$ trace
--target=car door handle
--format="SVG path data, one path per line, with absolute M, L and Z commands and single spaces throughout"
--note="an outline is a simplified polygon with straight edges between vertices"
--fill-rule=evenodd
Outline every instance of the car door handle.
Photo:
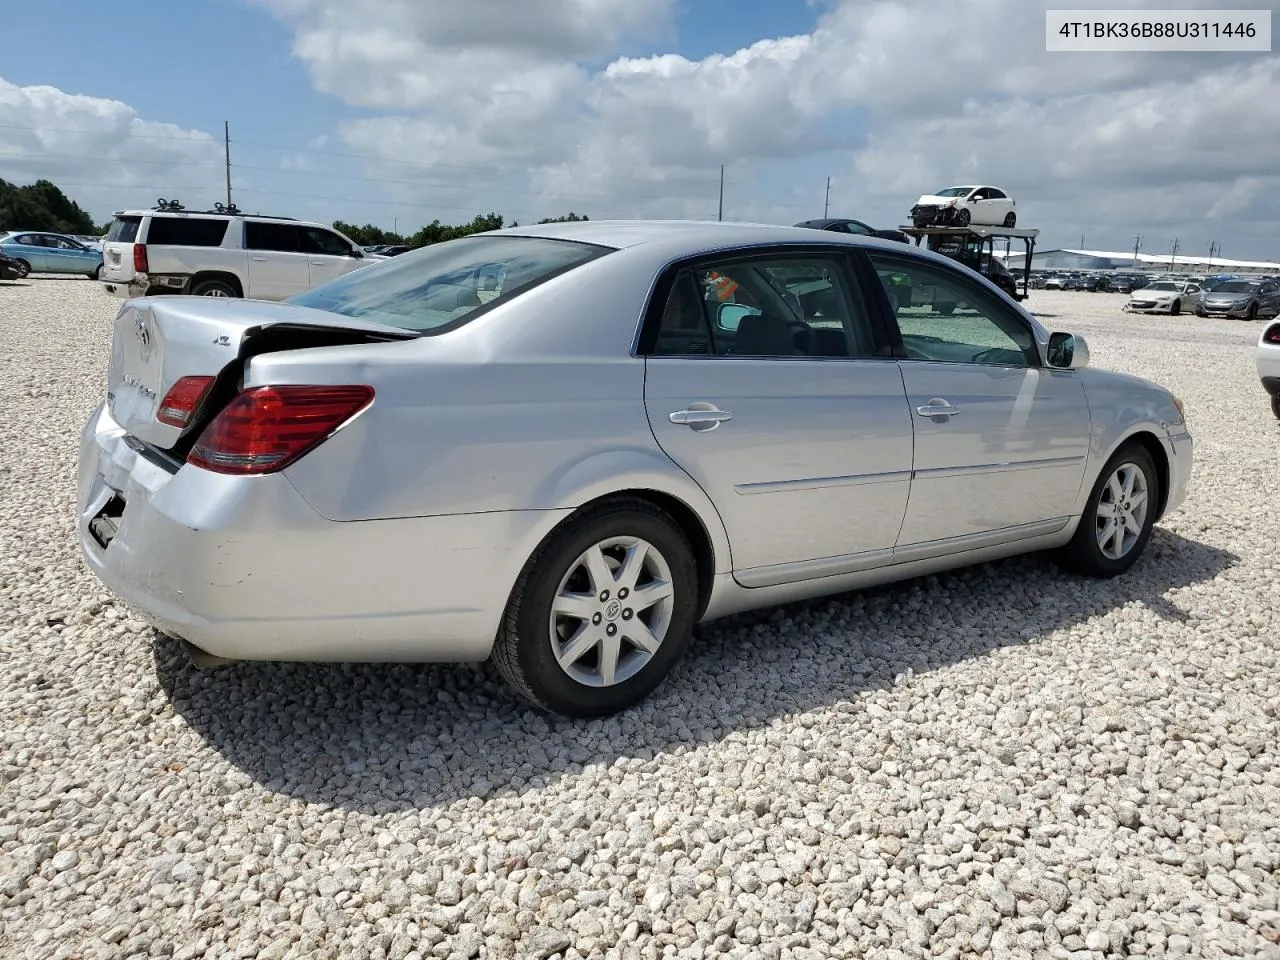
M 702 430 L 713 429 L 721 423 L 732 419 L 733 415 L 727 411 L 716 409 L 686 409 L 669 413 L 670 422 L 689 426 L 696 430 Z
M 325 265 L 325 261 L 317 260 L 311 260 L 310 263 L 312 265 L 316 265 L 321 266 Z
M 917 407 L 917 412 L 919 416 L 934 418 L 948 418 L 956 415 L 961 411 L 945 400 L 940 398 L 932 398 L 928 404 Z
M 267 262 L 269 258 L 263 257 L 255 257 L 250 258 L 256 262 Z

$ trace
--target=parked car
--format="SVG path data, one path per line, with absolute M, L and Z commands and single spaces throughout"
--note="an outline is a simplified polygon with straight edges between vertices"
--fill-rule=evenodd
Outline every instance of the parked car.
M 1280 420 L 1280 323 L 1272 323 L 1265 329 L 1260 338 L 1256 350 L 1256 365 L 1263 389 L 1267 392 L 1271 399 L 1272 413 Z
M 795 226 L 843 233 L 878 237 L 910 244 L 911 239 L 907 234 L 900 230 L 888 228 L 874 228 L 863 222 L 848 218 L 822 218 L 798 222 Z
M 1280 315 L 1280 284 L 1271 281 L 1237 280 L 1222 281 L 1205 295 L 1196 308 L 1196 315 L 1204 317 L 1230 317 L 1248 321 Z
M 990 186 L 955 186 L 921 196 L 909 212 L 915 227 L 946 226 L 992 225 L 1013 228 L 1016 223 L 1015 201 L 1003 190 Z
M 283 300 L 354 270 L 387 258 L 368 254 L 341 233 L 322 224 L 277 217 L 160 208 L 116 212 L 104 246 L 103 286 L 110 294 L 123 298 L 167 294 Z
M 1132 292 L 1129 299 L 1122 309 L 1127 312 L 1148 313 L 1167 313 L 1173 316 L 1179 315 L 1184 306 L 1194 308 L 1199 303 L 1200 289 L 1197 285 L 1179 281 L 1159 280 L 1147 284 L 1141 288 Z
M 65 274 L 78 274 L 97 279 L 103 262 L 102 251 L 89 248 L 70 236 L 42 231 L 11 231 L 0 237 L 0 252 L 17 262 L 24 276 L 30 273 Z
M 279 304 L 164 297 L 126 301 L 115 322 L 106 396 L 83 430 L 78 477 L 78 539 L 90 569 L 205 666 L 226 660 L 493 661 L 515 690 L 541 708 L 576 717 L 614 713 L 648 696 L 687 649 L 694 625 L 733 613 L 1044 549 L 1090 577 L 1121 575 L 1141 556 L 1155 521 L 1184 501 L 1194 449 L 1179 400 L 1161 385 L 1092 368 L 1084 338 L 1051 330 L 970 271 L 930 251 L 831 232 L 752 224 L 586 221 L 515 227 L 434 244 L 342 277 Z M 900 275 L 919 296 L 892 309 L 887 277 Z M 494 299 L 479 298 L 480 277 L 501 278 Z M 962 305 L 949 317 L 931 308 L 941 300 Z
M 23 278 L 27 272 L 17 261 L 0 252 L 0 281 L 11 281 Z
M 1067 277 L 1060 275 L 1052 275 L 1044 278 L 1043 289 L 1050 290 L 1063 290 L 1067 289 Z

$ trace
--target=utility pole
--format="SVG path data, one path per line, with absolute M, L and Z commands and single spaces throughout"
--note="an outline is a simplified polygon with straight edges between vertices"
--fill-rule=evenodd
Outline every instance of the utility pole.
M 1170 270 L 1172 273 L 1174 270 L 1176 257 L 1179 246 L 1179 238 L 1175 237 L 1171 247 Z
M 229 211 L 232 207 L 231 168 L 229 144 L 229 122 L 224 120 L 224 141 L 225 163 L 226 191 L 226 204 Z
M 724 165 L 721 163 L 720 170 L 719 199 L 718 220 L 723 221 L 723 216 L 724 181 Z
M 829 202 L 831 178 L 828 176 L 826 180 L 826 194 L 824 202 L 824 220 L 829 215 Z
M 1135 238 L 1134 253 L 1134 267 L 1137 268 L 1139 263 L 1138 256 L 1142 240 L 1142 235 L 1137 235 Z

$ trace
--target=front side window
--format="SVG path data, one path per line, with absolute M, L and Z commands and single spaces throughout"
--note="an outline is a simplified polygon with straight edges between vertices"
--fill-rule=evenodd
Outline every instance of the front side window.
M 302 227 L 302 232 L 310 253 L 335 256 L 350 256 L 353 247 L 336 234 L 331 231 L 313 227 Z
M 573 241 L 528 237 L 483 235 L 467 237 L 423 247 L 378 264 L 357 270 L 291 298 L 288 302 L 351 317 L 358 317 L 427 335 L 456 327 L 487 306 L 511 300 L 528 289 L 610 252 L 612 248 Z
M 896 316 L 907 359 L 956 363 L 989 364 L 1007 366 L 1037 366 L 1038 360 L 1033 333 L 1022 319 L 996 298 L 952 271 L 934 264 L 879 254 L 871 254 L 870 258 Z
M 723 356 L 768 357 L 870 357 L 876 355 L 874 339 L 868 317 L 849 286 L 841 257 L 781 256 L 754 258 L 684 269 L 677 277 L 664 308 L 653 352 L 657 355 L 713 354 Z

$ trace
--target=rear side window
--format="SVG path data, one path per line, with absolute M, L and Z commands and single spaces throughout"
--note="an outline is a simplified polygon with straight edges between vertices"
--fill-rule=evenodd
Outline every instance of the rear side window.
M 107 233 L 105 242 L 133 243 L 136 239 L 141 221 L 141 216 L 122 216 L 114 219 Z
M 247 249 L 280 252 L 300 253 L 309 252 L 298 227 L 292 224 L 252 221 L 245 221 L 245 245 Z
M 423 334 L 444 332 L 455 328 L 493 304 L 509 301 L 528 289 L 610 252 L 612 248 L 573 241 L 546 238 L 478 235 L 430 245 L 381 263 L 356 270 L 294 297 L 288 302 L 351 317 L 363 318 Z
M 214 247 L 220 246 L 224 239 L 229 221 L 221 219 L 186 217 L 152 217 L 147 234 L 146 243 L 181 246 Z

